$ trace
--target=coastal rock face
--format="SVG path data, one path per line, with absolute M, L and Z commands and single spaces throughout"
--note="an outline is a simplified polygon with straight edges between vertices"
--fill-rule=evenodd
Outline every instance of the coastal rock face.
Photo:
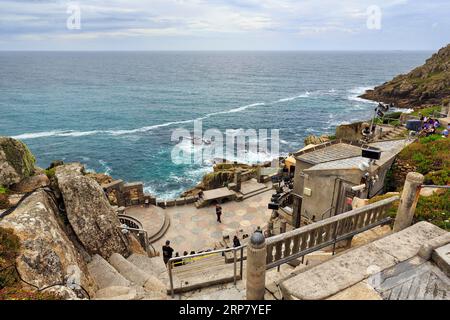
M 36 160 L 25 144 L 20 141 L 10 138 L 4 137 L 0 137 L 0 185 L 7 186 L 18 183 L 23 179 L 30 176 L 34 173 L 35 168 L 34 165 Z
M 357 122 L 355 123 L 339 125 L 336 129 L 336 139 L 342 139 L 352 141 L 358 141 L 362 139 L 363 139 L 362 130 L 363 130 L 364 122 Z
M 450 44 L 449 44 L 431 57 L 423 66 L 417 68 L 405 75 L 399 75 L 392 80 L 367 92 L 361 96 L 362 98 L 387 103 L 393 103 L 400 107 L 411 107 L 425 105 L 435 105 L 448 104 L 450 101 Z
M 50 181 L 46 175 L 44 174 L 39 174 L 41 175 L 37 175 L 25 178 L 18 183 L 11 186 L 11 190 L 15 192 L 22 193 L 26 193 L 31 192 L 39 188 L 48 186 L 50 185 Z
M 91 293 L 95 292 L 95 285 L 87 270 L 85 262 L 67 236 L 57 218 L 58 211 L 52 199 L 45 191 L 41 190 L 34 193 L 23 201 L 12 213 L 0 220 L 0 227 L 12 229 L 15 235 L 19 237 L 21 246 L 19 255 L 16 260 L 19 273 L 24 280 L 40 288 L 56 284 L 65 284 L 70 277 L 75 277 L 75 281 L 82 285 L 84 289 Z M 72 270 L 79 270 L 74 276 Z
M 228 183 L 229 183 L 233 182 L 234 176 L 234 172 L 225 170 L 223 171 L 216 171 L 208 174 L 204 176 L 201 183 L 201 187 L 205 190 L 209 190 L 222 187 Z
M 330 139 L 329 137 L 325 135 L 319 136 L 310 135 L 304 140 L 305 146 L 312 145 L 310 144 L 317 145 L 326 142 L 330 141 Z
M 84 167 L 80 164 L 70 164 L 57 167 L 55 175 L 60 193 L 61 193 L 65 206 L 68 220 L 76 235 L 87 251 L 91 254 L 98 254 L 107 259 L 111 254 L 116 252 L 126 256 L 129 254 L 128 239 L 123 235 L 118 227 L 120 223 L 115 212 L 109 203 L 100 185 L 93 179 L 83 175 Z

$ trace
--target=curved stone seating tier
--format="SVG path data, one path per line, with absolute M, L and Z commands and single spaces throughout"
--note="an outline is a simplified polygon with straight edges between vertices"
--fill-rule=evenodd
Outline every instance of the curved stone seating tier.
M 162 237 L 170 226 L 170 219 L 166 213 L 162 208 L 152 205 L 148 206 L 148 207 L 140 205 L 141 206 L 134 206 L 125 208 L 125 214 L 134 218 L 141 223 L 143 228 L 148 234 L 149 243 L 153 243 Z

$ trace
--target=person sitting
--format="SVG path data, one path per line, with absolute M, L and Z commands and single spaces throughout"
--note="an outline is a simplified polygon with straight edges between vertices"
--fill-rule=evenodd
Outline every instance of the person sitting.
M 442 137 L 444 138 L 448 138 L 450 129 L 450 125 L 448 125 L 447 129 L 445 129 L 442 133 Z
M 177 259 L 173 261 L 173 263 L 174 267 L 178 267 L 178 266 L 182 265 L 182 259 Z M 179 257 L 179 253 L 177 252 L 176 251 L 175 257 Z

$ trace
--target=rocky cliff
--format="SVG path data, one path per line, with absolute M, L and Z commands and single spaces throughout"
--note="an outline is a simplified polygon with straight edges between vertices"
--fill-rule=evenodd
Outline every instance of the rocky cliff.
M 425 64 L 413 70 L 409 73 L 405 75 L 400 75 L 378 87 L 365 93 L 360 97 L 365 99 L 387 103 L 393 103 L 400 107 L 406 108 L 430 105 L 438 105 L 450 103 L 450 43 L 427 60 Z
M 128 256 L 128 240 L 117 227 L 120 225 L 117 215 L 109 203 L 100 185 L 94 180 L 84 174 L 84 167 L 80 164 L 74 164 L 57 166 L 55 175 L 59 190 L 62 196 L 68 220 L 76 235 L 89 254 L 98 254 L 107 259 L 112 253 L 119 253 Z
M 35 170 L 35 159 L 26 145 L 20 141 L 6 137 L 0 137 L 0 186 L 8 186 L 19 182 L 23 179 L 32 175 Z
M 4 289 L 21 290 L 29 290 L 38 294 L 45 292 L 66 299 L 91 297 L 98 289 L 87 266 L 93 255 L 98 254 L 107 259 L 115 252 L 126 257 L 138 250 L 131 248 L 134 240 L 131 235 L 124 235 L 119 228 L 120 223 L 116 213 L 109 203 L 99 183 L 85 173 L 84 167 L 78 163 L 69 164 L 57 163 L 52 168 L 51 173 L 35 167 L 35 159 L 24 143 L 10 138 L 0 137 L 0 202 L 0 234 L 7 234 L 9 238 L 0 237 L 0 248 L 10 248 L 11 237 L 17 240 L 14 253 L 0 252 L 0 298 L 4 293 Z M 14 259 L 5 259 L 8 255 Z

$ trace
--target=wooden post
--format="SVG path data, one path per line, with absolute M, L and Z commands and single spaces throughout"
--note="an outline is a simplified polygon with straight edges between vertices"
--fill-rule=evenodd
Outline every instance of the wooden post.
M 246 289 L 246 296 L 247 300 L 264 300 L 265 288 L 266 259 L 267 255 L 267 248 L 265 240 L 260 228 L 258 228 L 251 237 L 247 249 L 247 266 Z
M 424 181 L 424 177 L 421 173 L 411 172 L 407 175 L 406 179 L 395 221 L 393 231 L 397 232 L 409 227 L 412 223 L 413 218 L 417 203 L 419 198 L 421 186 Z

